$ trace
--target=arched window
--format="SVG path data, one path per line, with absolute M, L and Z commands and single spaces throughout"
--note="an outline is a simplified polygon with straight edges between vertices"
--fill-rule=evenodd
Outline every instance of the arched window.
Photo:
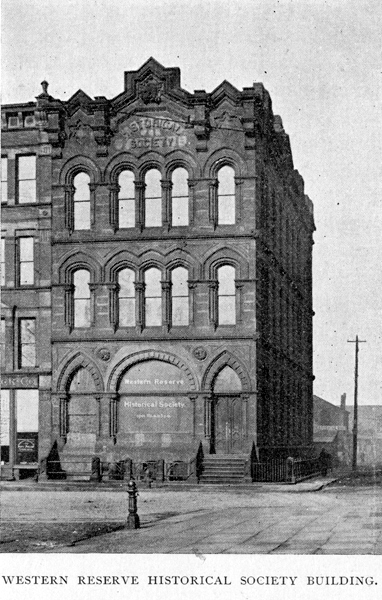
M 145 190 L 145 227 L 162 226 L 162 199 L 161 176 L 160 172 L 156 169 L 151 169 L 146 173 L 145 180 L 146 187 Z
M 74 289 L 73 295 L 74 309 L 74 327 L 90 327 L 91 321 L 91 307 L 89 281 L 90 283 L 90 273 L 84 269 L 75 271 L 73 279 Z
M 74 210 L 74 230 L 83 230 L 90 229 L 90 191 L 89 187 L 90 179 L 86 173 L 81 172 L 74 177 L 73 184 L 75 189 L 73 198 Z
M 154 268 L 150 268 L 144 273 L 145 281 L 145 326 L 160 326 L 162 323 L 162 297 L 161 274 L 161 270 Z
M 218 172 L 218 205 L 217 209 L 218 215 L 218 225 L 231 224 L 235 224 L 235 173 L 232 167 L 228 166 L 223 166 Z
M 133 270 L 126 268 L 118 272 L 119 294 L 119 308 L 118 312 L 119 316 L 119 326 L 123 327 L 134 326 L 135 324 L 135 274 Z
M 135 226 L 135 189 L 134 174 L 130 171 L 126 170 L 121 172 L 118 179 L 118 183 L 120 187 L 118 197 L 118 220 L 119 228 L 130 228 Z
M 172 226 L 185 226 L 189 224 L 189 201 L 188 178 L 188 172 L 183 168 L 178 168 L 173 171 L 172 176 Z
M 217 273 L 218 279 L 218 325 L 230 325 L 236 323 L 236 299 L 235 276 L 235 268 L 228 265 L 224 265 L 219 268 Z
M 175 326 L 189 325 L 189 311 L 188 288 L 188 270 L 183 267 L 178 267 L 173 270 L 171 274 L 172 287 L 171 291 L 172 297 L 172 325 Z

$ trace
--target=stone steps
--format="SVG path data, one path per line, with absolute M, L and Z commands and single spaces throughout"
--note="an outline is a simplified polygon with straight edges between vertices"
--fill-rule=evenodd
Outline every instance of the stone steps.
M 218 484 L 233 484 L 242 483 L 244 480 L 244 474 L 246 458 L 247 457 L 227 455 L 219 455 L 215 456 L 207 456 L 203 462 L 203 472 L 199 483 Z

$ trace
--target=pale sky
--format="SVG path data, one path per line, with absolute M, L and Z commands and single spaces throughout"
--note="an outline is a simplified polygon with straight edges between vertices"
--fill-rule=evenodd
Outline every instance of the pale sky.
M 48 79 L 50 95 L 66 100 L 80 88 L 93 97 L 102 95 L 111 98 L 123 91 L 123 71 L 137 69 L 152 55 L 166 67 L 180 66 L 183 87 L 191 92 L 198 88 L 210 92 L 225 79 L 240 89 L 260 80 L 271 94 L 275 114 L 281 115 L 286 132 L 290 135 L 295 167 L 305 179 L 305 190 L 314 203 L 316 227 L 314 253 L 314 352 L 315 393 L 338 405 L 341 392 L 347 392 L 349 404 L 353 402 L 354 345 L 346 342 L 357 334 L 368 343 L 360 345 L 359 403 L 364 404 L 382 404 L 382 357 L 381 178 L 382 134 L 381 34 L 382 4 L 377 0 L 178 0 L 2 0 L 2 86 L 4 103 L 32 101 L 41 92 L 40 81 Z

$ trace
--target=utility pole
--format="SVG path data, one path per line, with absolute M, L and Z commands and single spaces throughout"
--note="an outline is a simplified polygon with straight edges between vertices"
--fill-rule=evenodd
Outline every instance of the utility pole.
M 353 430 L 353 447 L 352 466 L 352 470 L 356 472 L 357 466 L 357 447 L 358 425 L 358 363 L 359 343 L 366 343 L 365 339 L 360 341 L 357 334 L 355 340 L 348 340 L 348 343 L 355 343 L 355 373 L 354 396 L 354 407 Z

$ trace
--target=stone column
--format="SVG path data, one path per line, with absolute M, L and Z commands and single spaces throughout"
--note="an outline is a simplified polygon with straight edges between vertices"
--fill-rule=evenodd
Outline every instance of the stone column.
M 162 222 L 163 226 L 170 230 L 172 223 L 172 195 L 171 193 L 173 185 L 171 180 L 161 180 L 162 192 Z
M 73 231 L 74 225 L 74 211 L 73 200 L 74 196 L 75 188 L 72 184 L 64 185 L 64 192 L 65 196 L 64 200 L 65 220 L 65 225 L 70 235 Z
M 113 184 L 108 187 L 109 193 L 109 223 L 112 228 L 114 232 L 118 229 L 119 225 L 118 194 L 121 187 L 117 184 Z
M 115 333 L 118 323 L 119 316 L 118 305 L 118 294 L 120 286 L 115 282 L 106 284 L 108 289 L 109 295 L 109 321 Z
M 212 399 L 211 395 L 206 395 L 208 396 L 204 396 L 204 434 L 205 442 L 207 446 L 208 454 L 210 450 L 212 431 Z
M 172 314 L 171 291 L 172 285 L 171 281 L 166 280 L 161 282 L 162 290 L 162 322 L 166 332 L 170 330 L 171 326 Z
M 218 223 L 218 180 L 214 179 L 209 182 L 209 219 L 210 223 L 213 227 L 215 229 Z
M 145 192 L 146 184 L 142 181 L 135 181 L 136 199 L 136 227 L 141 231 L 143 230 L 145 221 Z
M 138 333 L 142 332 L 144 325 L 144 295 L 145 285 L 143 281 L 136 281 L 134 285 L 135 285 L 136 297 L 136 326 Z

